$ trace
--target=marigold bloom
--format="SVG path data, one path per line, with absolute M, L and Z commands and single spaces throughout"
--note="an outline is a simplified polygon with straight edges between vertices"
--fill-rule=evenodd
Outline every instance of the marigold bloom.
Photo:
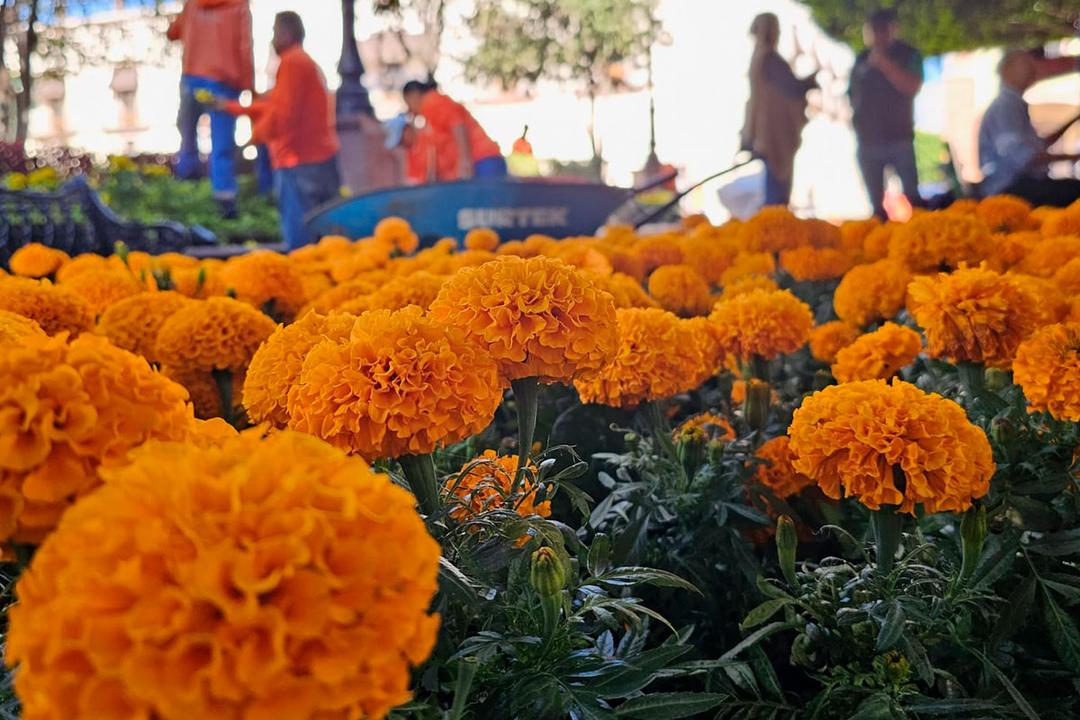
M 221 278 L 221 269 L 224 264 L 220 261 L 205 260 L 195 266 L 180 266 L 172 267 L 169 272 L 173 290 L 189 298 L 200 299 L 225 295 L 226 288 Z
M 996 236 L 992 255 L 988 258 L 988 262 L 992 268 L 1001 271 L 1009 270 L 1023 262 L 1024 258 L 1041 242 L 1042 236 L 1036 231 L 1025 231 Z
M 863 335 L 846 347 L 838 351 L 835 362 L 832 366 L 832 374 L 840 382 L 847 382 L 876 379 L 888 379 L 915 360 L 922 349 L 922 337 L 912 329 L 888 322 L 875 331 Z
M 61 282 L 61 287 L 81 297 L 87 304 L 95 317 L 99 316 L 111 305 L 125 298 L 144 292 L 148 288 L 126 270 L 103 269 L 99 270 L 89 269 Z
M 721 284 L 726 287 L 740 280 L 753 276 L 767 276 L 775 272 L 776 266 L 773 254 L 769 253 L 740 252 L 736 256 L 729 267 L 721 273 Z
M 326 316 L 311 312 L 290 325 L 277 328 L 254 354 L 249 365 L 243 387 L 243 404 L 250 419 L 255 423 L 268 422 L 278 427 L 284 427 L 288 422 L 287 397 L 299 377 L 303 362 L 310 350 L 317 344 L 326 339 L 340 342 L 348 337 L 356 317 L 345 313 L 336 313 Z
M 673 352 L 672 348 L 697 349 L 691 325 L 662 309 L 617 309 L 618 345 L 614 358 L 597 375 L 576 380 L 575 385 L 582 402 L 627 408 L 634 407 L 642 402 L 663 399 L 698 386 L 702 368 L 702 359 L 699 352 Z
M 870 231 L 864 238 L 862 252 L 863 261 L 867 263 L 875 262 L 887 258 L 889 253 L 889 247 L 893 234 L 900 225 L 899 223 L 887 222 Z
M 840 247 L 847 250 L 854 255 L 862 255 L 865 241 L 869 234 L 881 226 L 881 222 L 876 217 L 864 220 L 846 221 L 839 226 L 840 242 Z
M 892 260 L 887 259 L 854 267 L 843 276 L 834 293 L 833 302 L 836 315 L 842 320 L 858 327 L 863 327 L 875 321 L 892 319 L 903 308 L 911 275 L 905 266 Z
M 371 311 L 359 317 L 344 341 L 323 340 L 306 354 L 299 379 L 288 396 L 289 427 L 317 435 L 334 445 L 372 459 L 426 453 L 477 434 L 489 424 L 503 396 L 494 359 L 462 335 L 456 326 L 424 315 L 419 307 L 412 306 L 399 311 Z
M 276 325 L 270 318 L 246 304 L 230 298 L 222 297 L 186 304 L 166 320 L 159 330 L 156 354 L 159 361 L 178 370 L 239 370 L 246 368 L 257 348 L 274 330 Z
M 598 287 L 612 295 L 616 308 L 628 308 L 632 307 L 645 308 L 655 308 L 659 307 L 658 303 L 648 294 L 639 282 L 632 277 L 619 272 L 615 272 L 608 276 L 595 278 L 594 282 Z
M 0 310 L 0 346 L 14 343 L 20 338 L 30 335 L 44 336 L 45 332 L 37 322 L 27 317 L 5 310 Z
M 756 356 L 768 360 L 797 350 L 806 343 L 813 325 L 811 309 L 788 290 L 774 291 L 757 290 L 750 293 L 717 303 L 709 318 L 720 330 L 721 345 L 727 353 L 745 362 Z
M 56 282 L 64 282 L 83 272 L 90 271 L 112 270 L 117 271 L 126 271 L 126 267 L 121 259 L 115 255 L 106 257 L 92 253 L 83 253 L 63 264 L 55 273 Z
M 1076 257 L 1080 257 L 1080 236 L 1063 236 L 1061 237 L 1049 237 L 1034 245 L 1019 264 L 1016 269 L 1023 273 L 1043 278 L 1050 278 L 1058 271 L 1064 262 Z
M 207 449 L 179 443 L 152 443 L 133 454 L 130 466 L 108 471 L 106 485 L 65 515 L 60 528 L 41 548 L 17 586 L 18 609 L 12 612 L 6 660 L 19 666 L 17 686 L 26 719 L 100 717 L 183 719 L 383 718 L 395 706 L 410 699 L 410 669 L 426 659 L 434 646 L 439 618 L 427 611 L 436 591 L 440 549 L 413 508 L 413 497 L 357 458 L 350 458 L 312 437 L 287 432 L 264 438 L 248 433 Z M 59 626 L 70 631 L 63 653 L 52 652 Z
M 400 217 L 389 217 L 383 219 L 376 225 L 373 235 L 377 242 L 393 247 L 401 254 L 411 254 L 418 248 L 419 239 L 408 222 Z
M 1044 208 L 1045 216 L 1040 229 L 1044 237 L 1051 238 L 1066 236 L 1080 237 L 1080 205 L 1075 203 L 1067 208 L 1056 210 Z
M 909 287 L 908 309 L 925 334 L 929 353 L 932 357 L 1004 367 L 1011 363 L 1018 346 L 1036 327 L 1035 300 L 1009 277 L 984 268 L 962 268 L 952 273 L 916 277 Z
M 707 412 L 689 418 L 679 425 L 672 433 L 673 439 L 677 442 L 723 442 L 735 439 L 735 433 L 730 423 L 724 416 L 713 413 Z
M 533 376 L 546 383 L 567 383 L 582 375 L 596 372 L 614 353 L 618 343 L 613 298 L 586 274 L 556 260 L 543 257 L 524 259 L 513 256 L 504 256 L 478 267 L 463 269 L 445 283 L 429 310 L 431 317 L 439 323 L 464 330 L 472 342 L 486 349 L 498 363 L 501 376 L 508 381 Z
M 1080 256 L 1077 256 L 1065 263 L 1054 275 L 1052 279 L 1055 285 L 1066 295 L 1071 297 L 1080 295 Z
M 835 362 L 837 353 L 855 341 L 859 336 L 859 331 L 857 327 L 843 321 L 831 321 L 813 328 L 809 337 L 810 350 L 813 357 L 819 361 L 830 365 Z
M 808 241 L 810 246 L 820 249 L 833 248 L 842 249 L 842 240 L 839 227 L 825 220 L 818 218 L 809 218 L 801 221 L 808 235 Z
M 684 259 L 682 247 L 677 237 L 670 234 L 660 234 L 641 238 L 633 247 L 633 251 L 640 259 L 643 265 L 644 274 L 646 275 L 661 266 L 681 264 Z
M 727 300 L 758 290 L 774 291 L 779 289 L 779 285 L 773 279 L 763 275 L 748 275 L 734 281 L 729 284 L 724 286 L 719 298 L 722 301 Z
M 326 314 L 346 303 L 359 298 L 368 296 L 378 288 L 380 283 L 370 279 L 365 278 L 351 280 L 330 288 L 317 296 L 302 309 L 298 316 L 299 318 L 310 311 Z
M 738 253 L 738 244 L 733 238 L 715 237 L 700 235 L 695 235 L 683 240 L 681 244 L 684 258 L 683 264 L 694 269 L 709 283 L 713 285 L 721 285 L 724 271 L 730 267 Z
M 763 252 L 774 253 L 810 244 L 810 231 L 807 226 L 785 207 L 779 206 L 769 206 L 764 208 L 751 218 L 743 223 L 738 232 L 738 243 L 744 251 L 755 253 Z
M 510 496 L 519 458 L 515 455 L 499 455 L 490 449 L 465 464 L 456 476 L 452 477 L 447 484 L 451 496 L 456 502 L 449 515 L 459 523 L 490 510 L 509 509 L 524 517 L 534 516 L 549 517 L 551 513 L 551 505 L 549 500 L 537 502 L 540 487 L 535 481 L 537 469 L 531 462 L 516 495 Z
M 1035 319 L 1035 326 L 1039 327 L 1060 322 L 1069 314 L 1070 304 L 1068 299 L 1059 287 L 1050 280 L 1034 276 L 1010 272 L 1006 276 L 1022 290 L 1029 294 L 1034 300 L 1030 308 Z
M 74 336 L 93 327 L 94 316 L 89 306 L 82 298 L 66 289 L 53 285 L 47 281 L 37 281 L 29 278 L 3 277 L 0 281 L 0 310 L 5 310 L 34 320 L 49 335 L 67 332 Z
M 32 242 L 16 249 L 9 259 L 9 268 L 14 275 L 37 279 L 52 276 L 66 263 L 70 260 L 70 256 L 61 250 L 49 247 L 36 242 Z
M 780 255 L 780 264 L 795 281 L 821 281 L 839 278 L 853 266 L 853 256 L 846 251 L 833 248 L 817 248 L 810 245 L 798 248 L 782 251 Z
M 897 506 L 900 512 L 915 513 L 915 506 L 921 504 L 927 512 L 962 512 L 971 506 L 972 500 L 986 494 L 995 468 L 989 443 L 983 431 L 969 422 L 961 405 L 935 394 L 928 394 L 913 385 L 894 379 L 891 385 L 880 379 L 834 385 L 812 395 L 795 412 L 789 431 L 793 469 L 814 479 L 828 498 L 853 497 L 874 511 L 884 506 Z
M 1012 233 L 1036 228 L 1038 224 L 1031 218 L 1032 205 L 1024 199 L 1015 196 L 1003 194 L 989 197 L 980 201 L 975 211 L 975 215 L 994 233 Z
M 364 298 L 365 309 L 375 309 L 397 310 L 412 304 L 427 309 L 438 295 L 447 277 L 423 271 L 419 271 L 409 275 L 393 278 Z M 343 303 L 339 308 L 343 310 L 349 310 Z
M 693 342 L 692 350 L 697 353 L 698 360 L 697 385 L 704 383 L 718 372 L 725 358 L 722 331 L 707 317 L 701 316 L 681 321 L 691 334 Z
M 992 255 L 994 243 L 986 226 L 974 216 L 944 212 L 928 212 L 916 216 L 893 231 L 889 241 L 889 258 L 904 264 L 913 271 L 932 271 L 957 268 L 963 263 L 977 264 Z
M 86 333 L 68 344 L 65 334 L 55 337 L 29 335 L 0 347 L 0 542 L 39 543 L 71 504 L 99 484 L 97 468 L 122 461 L 130 449 L 150 439 L 184 439 L 193 422 L 184 389 L 153 371 L 144 360 L 110 345 L 105 338 Z
M 488 228 L 473 228 L 466 233 L 464 240 L 464 248 L 471 250 L 493 251 L 499 246 L 500 238 L 498 234 L 495 230 Z
M 163 324 L 177 311 L 191 301 L 181 294 L 170 291 L 158 292 L 144 292 L 118 301 L 105 310 L 98 322 L 97 332 L 107 337 L 113 345 L 142 356 L 150 362 L 158 362 L 156 347 L 158 334 Z
M 1051 325 L 1041 328 L 1019 346 L 1012 368 L 1015 380 L 1021 387 L 1032 409 L 1049 412 L 1055 419 L 1075 422 L 1080 421 L 1080 321 Z
M 355 243 L 351 252 L 344 255 L 333 264 L 330 269 L 331 278 L 338 283 L 343 283 L 384 267 L 390 262 L 391 257 L 395 250 L 395 246 L 387 242 L 379 241 L 373 238 L 368 238 Z
M 665 309 L 682 317 L 689 317 L 708 314 L 713 304 L 708 284 L 693 268 L 685 265 L 667 265 L 657 268 L 649 277 L 648 284 L 649 294 Z
M 815 484 L 815 480 L 799 472 L 793 467 L 790 440 L 787 436 L 780 436 L 771 439 L 762 444 L 755 453 L 755 457 L 762 461 L 756 467 L 754 479 L 757 483 L 766 488 L 777 498 L 786 499 L 798 494 L 804 489 Z
M 640 256 L 632 251 L 616 250 L 608 252 L 608 261 L 612 268 L 613 274 L 622 274 L 630 277 L 639 283 L 643 282 L 648 274 L 645 262 Z
M 220 279 L 226 288 L 233 291 L 237 300 L 247 303 L 287 322 L 292 320 L 307 300 L 302 277 L 291 260 L 283 255 L 265 251 L 258 251 L 232 258 L 226 262 L 220 273 Z

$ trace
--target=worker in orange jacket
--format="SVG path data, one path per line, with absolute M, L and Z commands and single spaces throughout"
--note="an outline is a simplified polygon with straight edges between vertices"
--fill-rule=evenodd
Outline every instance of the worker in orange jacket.
M 181 136 L 181 146 L 176 161 L 175 173 L 182 178 L 193 178 L 199 171 L 199 156 L 197 144 L 197 127 L 201 117 L 209 111 L 212 147 L 209 162 L 209 175 L 214 194 L 224 215 L 235 216 L 237 187 L 235 168 L 235 117 L 215 109 L 206 100 L 206 95 L 236 99 L 244 91 L 253 89 L 254 75 L 252 41 L 252 19 L 248 0 L 186 0 L 182 10 L 169 27 L 166 37 L 183 45 L 181 96 L 178 125 Z
M 291 250 L 315 239 L 308 236 L 302 219 L 306 213 L 340 194 L 340 179 L 337 163 L 338 142 L 335 130 L 330 97 L 322 71 L 303 48 L 305 32 L 301 18 L 295 12 L 285 11 L 274 17 L 273 47 L 280 60 L 273 89 L 245 107 L 235 101 L 218 101 L 217 107 L 233 116 L 243 114 L 252 117 L 252 143 L 265 143 L 269 149 L 283 237 Z
M 403 98 L 410 112 L 417 117 L 422 117 L 435 147 L 439 166 L 443 166 L 443 158 L 452 158 L 457 166 L 453 176 L 445 179 L 494 178 L 504 178 L 507 174 L 507 166 L 498 145 L 492 140 L 469 111 L 461 104 L 442 93 L 431 83 L 409 81 L 403 88 Z

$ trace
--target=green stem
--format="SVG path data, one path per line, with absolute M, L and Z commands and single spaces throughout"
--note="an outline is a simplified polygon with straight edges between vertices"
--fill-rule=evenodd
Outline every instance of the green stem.
M 524 474 L 530 457 L 534 438 L 537 419 L 538 405 L 539 383 L 536 377 L 514 379 L 511 383 L 518 415 L 518 464 L 511 490 L 510 497 L 515 497 L 523 481 Z
M 648 401 L 642 405 L 646 422 L 656 441 L 658 446 L 678 468 L 683 487 L 688 483 L 688 476 L 677 448 L 672 438 L 670 427 L 658 401 Z
M 227 369 L 219 369 L 215 368 L 211 373 L 216 385 L 220 401 L 223 419 L 232 426 L 234 424 L 233 409 L 233 385 L 232 372 Z
M 397 458 L 410 488 L 417 499 L 420 509 L 426 516 L 431 517 L 437 514 L 441 507 L 441 503 L 434 462 L 430 454 L 408 455 Z
M 752 377 L 769 383 L 769 362 L 759 355 L 755 354 L 750 359 L 750 369 Z
M 872 512 L 872 524 L 874 531 L 877 550 L 877 563 L 879 571 L 884 575 L 888 575 L 892 570 L 895 564 L 895 557 L 900 546 L 904 517 L 892 506 L 883 506 L 878 510 Z
M 478 667 L 477 658 L 469 656 L 461 659 L 458 663 L 458 673 L 453 702 L 445 720 L 460 720 L 467 706 L 467 702 Z
M 562 608 L 562 593 L 560 592 L 549 596 L 541 597 L 540 599 L 543 615 L 543 626 L 544 648 L 546 649 L 550 644 L 553 638 L 559 622 Z
M 982 394 L 985 390 L 985 370 L 984 365 L 967 362 L 961 362 L 956 365 L 961 384 L 969 397 L 973 399 Z

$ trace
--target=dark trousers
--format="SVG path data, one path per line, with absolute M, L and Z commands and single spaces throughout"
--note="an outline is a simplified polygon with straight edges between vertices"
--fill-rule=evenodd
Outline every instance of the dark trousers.
M 922 207 L 924 203 L 918 191 L 918 175 L 913 142 L 901 141 L 881 144 L 870 144 L 860 143 L 857 152 L 857 159 L 874 215 L 884 220 L 888 217 L 884 207 L 885 182 L 884 175 L 886 168 L 891 167 L 901 180 L 904 194 L 913 207 Z
M 340 182 L 336 156 L 322 162 L 298 165 L 294 167 L 278 169 L 273 173 L 282 235 L 288 248 L 294 249 L 315 241 L 306 230 L 303 216 L 318 206 L 340 195 Z
M 768 161 L 765 161 L 765 205 L 770 206 L 774 205 L 787 206 L 789 203 L 792 190 L 792 179 L 782 180 L 772 173 Z
M 220 199 L 234 199 L 237 193 L 235 162 L 236 145 L 235 140 L 236 118 L 224 111 L 214 110 L 195 99 L 196 90 L 207 90 L 219 97 L 235 99 L 241 95 L 239 91 L 215 80 L 185 75 L 181 81 L 181 96 L 178 117 L 178 127 L 181 137 L 181 146 L 176 159 L 175 171 L 177 176 L 184 179 L 192 178 L 198 173 L 200 161 L 197 143 L 197 129 L 200 118 L 205 114 L 210 115 L 211 153 L 209 159 L 209 177 L 214 195 Z
M 1080 198 L 1080 180 L 1073 179 L 1029 178 L 1021 178 L 1005 189 L 1004 193 L 1020 197 L 1028 201 L 1034 206 L 1047 206 L 1061 208 L 1069 206 Z

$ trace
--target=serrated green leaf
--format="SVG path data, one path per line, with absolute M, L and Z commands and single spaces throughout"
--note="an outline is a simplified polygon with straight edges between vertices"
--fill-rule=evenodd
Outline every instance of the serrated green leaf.
M 990 650 L 996 649 L 999 644 L 1010 637 L 1015 633 L 1028 617 L 1028 614 L 1035 599 L 1036 580 L 1033 575 L 1028 577 L 1015 588 L 1008 598 L 1007 609 L 999 619 L 992 632 L 988 644 Z
M 589 549 L 587 560 L 587 564 L 588 572 L 594 576 L 602 574 L 609 569 L 611 561 L 611 544 L 610 537 L 603 533 L 597 533 L 593 539 Z
M 855 713 L 849 716 L 848 720 L 894 720 L 894 716 L 891 699 L 885 693 L 878 693 L 868 697 L 861 702 Z
M 1043 537 L 1028 544 L 1028 548 L 1031 552 L 1054 557 L 1061 557 L 1080 553 L 1080 528 L 1067 531 L 1044 535 Z
M 897 642 L 903 634 L 906 622 L 906 616 L 902 607 L 898 601 L 892 601 L 880 628 L 875 645 L 876 652 L 883 652 L 894 647 Z
M 615 568 L 589 579 L 587 583 L 600 583 L 619 586 L 629 586 L 645 584 L 656 586 L 680 588 L 702 595 L 701 591 L 691 583 L 672 573 L 662 570 L 653 568 L 636 566 L 625 566 Z
M 1043 587 L 1041 595 L 1044 621 L 1053 646 L 1062 662 L 1075 673 L 1080 673 L 1080 631 L 1072 618 L 1067 615 L 1047 589 Z
M 781 631 L 798 627 L 800 623 L 777 621 L 760 628 L 745 638 L 721 656 L 721 660 L 726 661 L 730 661 L 739 655 L 743 651 L 753 646 L 762 640 L 776 633 Z
M 712 693 L 669 692 L 648 694 L 628 700 L 615 710 L 616 717 L 640 720 L 675 720 L 697 716 L 718 706 L 724 699 L 723 695 Z
M 744 631 L 754 628 L 769 620 L 778 612 L 786 606 L 790 604 L 791 600 L 784 598 L 778 598 L 765 601 L 750 611 L 740 624 L 740 629 Z
M 622 663 L 611 663 L 612 670 L 588 681 L 588 690 L 604 698 L 622 698 L 641 690 L 653 680 L 655 672 L 690 651 L 690 646 L 659 646 Z

